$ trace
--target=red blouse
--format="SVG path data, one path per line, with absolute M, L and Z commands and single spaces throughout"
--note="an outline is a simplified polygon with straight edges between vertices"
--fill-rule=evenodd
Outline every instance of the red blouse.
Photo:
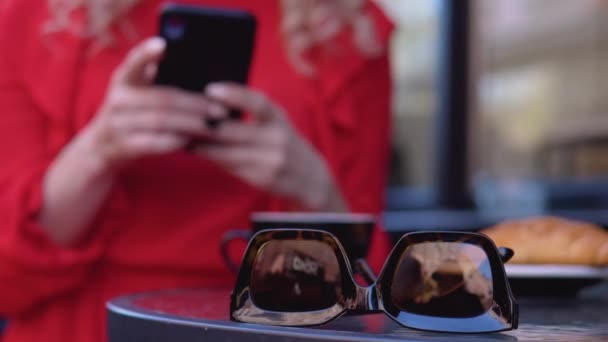
M 226 229 L 247 226 L 251 211 L 284 209 L 282 201 L 243 183 L 210 162 L 184 153 L 139 160 L 124 172 L 91 229 L 96 237 L 79 248 L 61 248 L 51 242 L 36 221 L 35 216 L 42 204 L 42 178 L 48 165 L 65 145 L 94 115 L 102 100 L 112 71 L 135 43 L 117 28 L 115 45 L 98 53 L 90 54 L 91 42 L 65 33 L 43 34 L 49 16 L 47 0 L 1 0 L 0 5 L 0 199 L 0 316 L 10 320 L 4 341 L 85 341 L 105 341 L 105 301 L 122 294 L 164 288 L 208 286 L 233 286 L 233 276 L 225 268 L 219 252 L 219 242 Z M 259 17 L 259 29 L 250 85 L 262 90 L 286 108 L 295 126 L 324 155 L 352 210 L 358 212 L 381 213 L 389 146 L 389 70 L 387 58 L 365 59 L 352 49 L 345 49 L 330 58 L 317 57 L 321 77 L 308 79 L 298 76 L 286 62 L 277 30 L 279 15 L 276 1 L 228 0 L 201 0 L 188 2 L 248 8 Z M 155 34 L 159 0 L 141 1 L 128 15 L 140 40 Z M 391 27 L 378 9 L 369 5 L 386 44 Z M 384 234 L 375 234 L 373 253 L 379 259 L 386 253 Z

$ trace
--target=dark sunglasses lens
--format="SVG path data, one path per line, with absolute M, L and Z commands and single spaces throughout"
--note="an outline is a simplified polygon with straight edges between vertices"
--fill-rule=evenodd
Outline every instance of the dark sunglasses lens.
M 475 245 L 458 242 L 423 242 L 408 247 L 401 256 L 391 284 L 391 299 L 395 306 L 400 310 L 416 314 L 435 317 L 458 318 L 474 317 L 486 313 L 493 305 L 493 286 L 491 269 L 488 258 L 484 250 Z
M 337 296 L 341 283 L 341 275 L 337 258 L 331 246 L 319 241 L 291 240 L 274 240 L 267 243 L 260 249 L 254 262 L 250 282 L 250 288 L 252 300 L 260 309 L 283 312 L 296 312 L 320 310 L 329 308 L 337 303 Z

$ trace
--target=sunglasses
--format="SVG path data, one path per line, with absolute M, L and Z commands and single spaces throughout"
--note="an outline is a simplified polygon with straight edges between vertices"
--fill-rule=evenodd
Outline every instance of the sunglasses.
M 513 256 L 512 250 L 495 246 L 491 239 L 482 234 L 463 232 L 432 232 L 410 233 L 403 236 L 391 252 L 379 276 L 375 276 L 363 259 L 354 263 L 356 271 L 369 285 L 364 287 L 355 282 L 348 257 L 336 237 L 324 231 L 300 229 L 262 230 L 252 237 L 246 250 L 231 299 L 231 321 L 286 326 L 311 326 L 326 323 L 344 314 L 358 314 L 383 312 L 403 327 L 429 331 L 469 333 L 495 332 L 516 329 L 518 322 L 518 306 L 509 287 L 503 264 Z

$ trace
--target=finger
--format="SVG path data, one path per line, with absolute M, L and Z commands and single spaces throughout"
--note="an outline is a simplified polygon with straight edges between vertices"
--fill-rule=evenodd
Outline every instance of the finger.
M 178 112 L 170 112 L 154 110 L 148 111 L 140 111 L 123 115 L 118 115 L 113 118 L 113 124 L 119 130 L 131 135 L 135 132 L 152 132 L 180 134 L 199 137 L 204 137 L 208 136 L 211 130 L 200 117 L 194 116 L 188 113 Z
M 265 133 L 263 128 L 250 124 L 229 121 L 225 122 L 213 132 L 211 137 L 216 144 L 231 145 L 241 144 L 244 145 L 259 145 L 265 138 Z
M 161 38 L 157 37 L 153 37 L 144 41 L 132 49 L 129 53 L 126 58 L 116 71 L 114 75 L 113 82 L 136 85 L 148 83 L 150 78 L 150 69 L 149 65 L 158 63 L 162 57 L 167 43 Z
M 295 136 L 288 127 L 270 126 L 259 126 L 228 121 L 224 123 L 221 127 L 211 133 L 210 137 L 218 146 L 231 146 L 238 145 L 265 150 L 269 149 L 276 150 L 285 150 Z M 288 128 L 290 131 L 284 131 Z
M 186 137 L 169 133 L 156 133 L 143 132 L 131 135 L 125 139 L 125 146 L 127 153 L 132 157 L 136 157 L 146 155 L 163 154 L 183 149 L 189 141 Z
M 254 118 L 262 122 L 282 118 L 282 110 L 261 93 L 250 89 L 244 86 L 233 83 L 213 83 L 208 86 L 206 90 L 206 95 L 212 99 L 223 103 L 229 107 L 239 109 L 253 114 Z
M 153 63 L 147 65 L 144 70 L 144 74 L 143 76 L 144 82 L 142 83 L 148 84 L 152 83 L 158 71 L 158 63 Z
M 217 144 L 205 144 L 198 147 L 196 152 L 221 165 L 235 173 L 243 175 L 258 173 L 262 169 L 266 167 L 275 169 L 280 162 L 275 156 L 275 154 L 269 153 L 264 149 L 253 146 L 242 145 L 240 146 L 229 146 Z
M 140 104 L 140 108 L 144 108 L 155 109 L 165 111 L 183 111 L 194 115 L 217 119 L 225 119 L 228 115 L 228 111 L 225 107 L 214 101 L 212 101 L 201 94 L 192 93 L 175 88 L 167 87 L 141 87 L 132 91 L 132 103 L 136 103 Z
M 195 150 L 208 158 L 222 165 L 232 168 L 239 166 L 249 165 L 253 164 L 257 154 L 257 150 L 248 146 L 237 146 L 239 147 L 214 144 L 201 145 L 201 146 Z

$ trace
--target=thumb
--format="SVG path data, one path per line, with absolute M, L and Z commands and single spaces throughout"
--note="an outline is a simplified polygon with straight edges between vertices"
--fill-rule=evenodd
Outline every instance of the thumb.
M 282 108 L 277 105 L 260 92 L 250 89 L 245 86 L 239 84 L 227 82 L 211 83 L 206 87 L 206 95 L 213 100 L 218 101 L 229 107 L 245 111 L 251 113 L 256 120 L 261 121 L 269 121 L 281 118 L 284 116 Z
M 150 65 L 158 63 L 161 59 L 165 51 L 166 43 L 162 38 L 154 37 L 145 40 L 133 48 L 129 53 L 126 58 L 116 71 L 113 80 L 115 82 L 135 85 L 139 85 L 148 83 L 150 78 L 148 70 Z

